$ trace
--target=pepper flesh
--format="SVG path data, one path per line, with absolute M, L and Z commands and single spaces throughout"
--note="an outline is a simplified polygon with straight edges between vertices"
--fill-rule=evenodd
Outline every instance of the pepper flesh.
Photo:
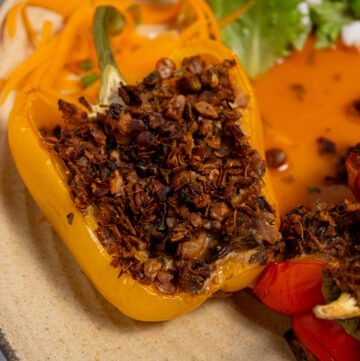
M 70 250 L 84 272 L 106 299 L 126 315 L 135 319 L 146 321 L 160 321 L 172 319 L 197 307 L 219 290 L 231 292 L 250 286 L 265 267 L 248 261 L 255 250 L 237 254 L 231 254 L 216 262 L 216 270 L 203 292 L 198 295 L 192 295 L 181 293 L 171 296 L 160 293 L 151 286 L 142 285 L 126 273 L 118 277 L 118 270 L 110 265 L 111 257 L 101 245 L 94 232 L 97 226 L 95 219 L 90 216 L 84 216 L 75 207 L 66 184 L 66 177 L 63 166 L 42 142 L 39 129 L 64 123 L 57 109 L 57 98 L 53 95 L 30 88 L 25 88 L 18 96 L 9 120 L 9 141 L 12 153 L 19 172 L 33 197 L 49 221 Z M 249 144 L 264 156 L 262 129 L 257 106 L 249 83 L 239 63 L 231 72 L 234 89 L 249 97 L 249 105 L 242 116 L 242 130 L 249 135 Z M 218 63 L 226 59 L 236 59 L 235 55 L 220 44 L 212 41 L 206 41 L 199 45 L 188 46 L 174 52 L 170 57 L 178 66 L 185 57 L 200 55 L 210 63 Z M 277 209 L 267 174 L 264 178 L 263 196 Z M 69 225 L 66 215 L 73 213 L 73 223 Z

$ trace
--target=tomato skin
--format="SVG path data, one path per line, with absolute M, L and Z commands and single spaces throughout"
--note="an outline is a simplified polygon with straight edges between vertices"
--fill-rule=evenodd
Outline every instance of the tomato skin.
M 322 280 L 321 271 L 326 265 L 322 263 L 312 262 L 295 262 L 273 263 L 269 264 L 260 277 L 254 288 L 255 293 L 265 305 L 278 312 L 288 315 L 292 315 L 305 312 L 310 310 L 317 305 L 325 302 L 322 292 Z
M 319 319 L 311 312 L 294 316 L 292 320 L 292 324 L 295 334 L 301 343 L 320 361 L 355 361 L 360 360 L 360 341 L 347 334 L 343 328 L 334 321 L 332 321 Z

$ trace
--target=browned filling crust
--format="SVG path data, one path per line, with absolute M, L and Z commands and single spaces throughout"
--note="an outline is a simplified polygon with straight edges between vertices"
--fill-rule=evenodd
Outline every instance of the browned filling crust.
M 326 276 L 335 282 L 340 291 L 351 293 L 360 301 L 360 203 L 356 203 L 344 200 L 343 202 L 328 206 L 320 203 L 315 210 L 310 210 L 303 206 L 297 208 L 283 219 L 281 230 L 285 244 L 285 258 L 292 258 L 303 255 L 320 254 L 324 254 L 330 257 L 330 261 L 325 273 Z
M 85 213 L 91 211 L 98 221 L 97 234 L 102 244 L 113 258 L 112 265 L 119 268 L 120 273 L 129 272 L 133 278 L 144 284 L 153 284 L 162 292 L 170 294 L 180 291 L 195 294 L 199 293 L 215 268 L 214 262 L 230 253 L 259 249 L 254 261 L 267 262 L 266 246 L 274 244 L 278 237 L 273 210 L 261 193 L 265 168 L 264 163 L 257 151 L 251 147 L 240 126 L 241 116 L 248 103 L 247 97 L 235 93 L 229 77 L 229 69 L 236 65 L 230 60 L 208 67 L 200 57 L 193 57 L 184 60 L 178 70 L 170 59 L 161 59 L 155 69 L 139 85 L 121 85 L 118 92 L 127 105 L 113 104 L 105 108 L 105 115 L 99 114 L 93 119 L 73 105 L 59 101 L 59 106 L 65 121 L 65 126 L 43 131 L 45 141 L 65 164 L 71 195 L 77 207 Z

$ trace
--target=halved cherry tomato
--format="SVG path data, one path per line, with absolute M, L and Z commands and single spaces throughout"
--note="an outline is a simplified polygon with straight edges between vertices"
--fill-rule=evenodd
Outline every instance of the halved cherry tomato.
M 333 321 L 323 320 L 316 318 L 312 312 L 294 316 L 292 322 L 294 333 L 302 344 L 320 361 L 355 361 L 360 360 L 360 342 L 346 333 L 342 327 Z
M 324 303 L 324 298 L 322 294 L 322 280 L 321 271 L 326 265 L 322 263 L 301 261 L 297 262 L 272 263 L 268 265 L 259 278 L 254 288 L 255 293 L 263 303 L 274 310 L 287 315 L 291 315 L 305 312 L 310 310 L 316 305 Z

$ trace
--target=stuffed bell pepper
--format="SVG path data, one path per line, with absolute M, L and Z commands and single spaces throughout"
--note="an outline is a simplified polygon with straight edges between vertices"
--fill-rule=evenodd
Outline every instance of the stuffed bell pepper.
M 292 349 L 299 360 L 348 361 L 360 359 L 360 250 L 359 246 L 360 234 L 360 203 L 345 201 L 332 205 L 318 204 L 314 210 L 302 206 L 287 214 L 282 222 L 281 229 L 284 245 L 282 252 L 283 263 L 271 263 L 260 277 L 254 289 L 259 298 L 267 305 L 277 311 L 292 316 L 293 330 L 285 335 Z M 347 166 L 349 177 L 349 184 L 357 197 L 357 180 L 360 173 L 358 147 L 355 147 L 348 157 Z
M 360 359 L 360 290 L 359 275 L 360 259 L 359 246 L 360 224 L 360 203 L 345 201 L 331 206 L 323 206 L 319 205 L 317 210 L 311 211 L 304 208 L 299 209 L 288 216 L 282 228 L 289 255 L 296 256 L 291 261 L 296 264 L 302 254 L 310 254 L 313 258 L 309 264 L 315 264 L 314 262 L 322 262 L 324 269 L 313 272 L 313 280 L 321 280 L 318 286 L 310 290 L 307 286 L 305 278 L 302 286 L 296 290 L 298 294 L 304 291 L 309 297 L 308 310 L 302 309 L 301 312 L 292 313 L 294 334 L 304 347 L 320 361 L 334 360 L 347 361 Z M 306 279 L 311 280 L 309 272 Z M 305 274 L 307 268 L 303 267 Z
M 195 308 L 219 291 L 233 292 L 251 285 L 272 258 L 279 239 L 277 211 L 263 160 L 262 130 L 257 107 L 250 85 L 236 57 L 219 43 L 211 40 L 189 45 L 158 61 L 154 70 L 140 82 L 130 85 L 126 83 L 126 74 L 121 75 L 115 65 L 108 36 L 115 19 L 122 16 L 113 7 L 99 7 L 94 17 L 94 34 L 102 80 L 99 103 L 93 106 L 83 97 L 77 102 L 65 97 L 58 99 L 48 92 L 27 88 L 19 93 L 9 121 L 9 139 L 12 153 L 19 171 L 32 196 L 56 231 L 66 244 L 85 273 L 104 297 L 122 312 L 135 319 L 147 321 L 169 320 Z

